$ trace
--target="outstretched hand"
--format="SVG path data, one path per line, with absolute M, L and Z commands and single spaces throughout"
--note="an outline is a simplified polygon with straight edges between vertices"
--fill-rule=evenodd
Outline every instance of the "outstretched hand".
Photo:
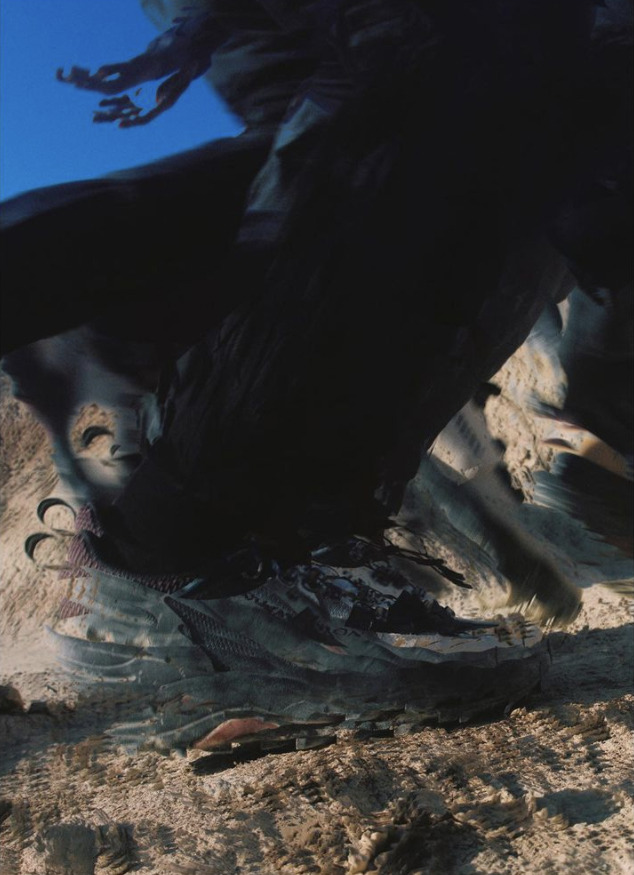
M 210 69 L 212 50 L 224 40 L 222 29 L 207 14 L 186 18 L 175 19 L 174 26 L 151 42 L 143 53 L 127 61 L 104 65 L 94 73 L 83 67 L 73 66 L 67 75 L 60 67 L 56 73 L 57 80 L 73 85 L 78 88 L 114 96 L 110 99 L 101 101 L 100 106 L 107 107 L 107 111 L 95 111 L 94 122 L 118 121 L 120 127 L 130 127 L 146 124 L 171 107 L 194 80 Z M 145 113 L 128 96 L 114 97 L 145 82 L 161 79 L 170 76 L 157 89 L 156 106 Z
M 190 66 L 174 74 L 159 86 L 156 93 L 156 106 L 145 112 L 130 99 L 129 95 L 104 99 L 98 103 L 100 107 L 109 108 L 105 111 L 95 111 L 93 121 L 98 123 L 119 121 L 119 128 L 128 128 L 147 124 L 173 106 L 192 81 L 197 77 L 195 65 Z

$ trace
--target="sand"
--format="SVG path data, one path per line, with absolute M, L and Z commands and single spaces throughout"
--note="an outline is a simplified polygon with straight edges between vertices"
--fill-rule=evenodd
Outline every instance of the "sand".
M 634 644 L 632 602 L 610 589 L 587 583 L 602 577 L 601 565 L 579 567 L 574 543 L 561 561 L 568 578 L 583 584 L 581 611 L 571 624 L 550 630 L 553 665 L 541 689 L 501 718 L 453 727 L 428 726 L 404 735 L 367 739 L 343 735 L 336 744 L 320 750 L 276 754 L 249 760 L 222 760 L 199 753 L 164 756 L 146 751 L 130 755 L 112 748 L 103 739 L 111 718 L 107 704 L 85 696 L 71 678 L 61 674 L 46 646 L 45 626 L 52 622 L 65 585 L 56 572 L 36 567 L 23 552 L 24 537 L 42 527 L 34 512 L 39 499 L 56 493 L 56 478 L 45 436 L 28 412 L 11 399 L 4 381 L 0 401 L 3 476 L 1 625 L 0 808 L 3 873 L 161 873 L 283 875 L 306 873 L 380 873 L 384 875 L 505 873 L 634 873 L 634 793 L 633 704 Z M 525 347 L 497 377 L 503 393 L 487 405 L 488 426 L 505 440 L 511 472 L 530 498 L 531 471 L 547 465 L 552 454 L 518 397 L 518 385 L 525 394 L 543 365 L 536 350 Z M 470 574 L 477 588 L 467 598 L 453 588 L 461 610 L 499 610 L 512 591 L 474 544 L 445 540 L 445 556 Z M 64 536 L 41 547 L 63 562 Z M 68 524 L 60 510 L 59 527 Z

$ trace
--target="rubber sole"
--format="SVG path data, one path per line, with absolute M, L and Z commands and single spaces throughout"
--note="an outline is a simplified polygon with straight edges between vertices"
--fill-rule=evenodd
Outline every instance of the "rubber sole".
M 194 748 L 227 755 L 241 748 L 261 750 L 318 748 L 351 731 L 367 734 L 405 732 L 422 723 L 459 723 L 512 707 L 539 685 L 551 661 L 548 646 L 539 629 L 517 616 L 497 620 L 457 635 L 380 633 L 372 634 L 334 624 L 330 630 L 337 644 L 318 642 L 290 628 L 281 593 L 272 613 L 257 608 L 251 595 L 204 602 L 162 593 L 105 572 L 90 570 L 89 576 L 73 579 L 68 603 L 76 607 L 75 616 L 65 616 L 49 634 L 62 665 L 84 686 L 107 690 L 126 703 L 108 734 L 111 741 L 128 749 L 151 748 L 164 751 Z M 271 582 L 265 595 L 272 606 L 276 583 Z

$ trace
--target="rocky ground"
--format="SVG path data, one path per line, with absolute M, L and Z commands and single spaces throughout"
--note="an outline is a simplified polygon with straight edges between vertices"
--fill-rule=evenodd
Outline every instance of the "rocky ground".
M 44 434 L 2 385 L 0 408 L 3 457 L 1 632 L 2 636 L 0 806 L 2 873 L 161 873 L 283 875 L 374 872 L 383 875 L 506 873 L 634 873 L 633 672 L 632 602 L 613 590 L 597 585 L 584 589 L 581 610 L 570 625 L 550 630 L 553 666 L 540 691 L 498 720 L 449 727 L 427 726 L 409 734 L 365 739 L 343 734 L 335 745 L 319 750 L 223 760 L 198 752 L 182 756 L 142 752 L 131 756 L 109 745 L 105 735 L 113 715 L 107 703 L 86 695 L 54 665 L 45 645 L 45 625 L 52 623 L 64 586 L 56 571 L 38 568 L 23 554 L 23 538 L 41 526 L 34 513 L 39 499 L 56 492 L 56 480 Z M 539 375 L 540 362 L 534 351 L 522 351 L 497 379 L 503 391 L 487 408 L 490 427 L 505 439 L 513 477 L 530 483 L 532 470 L 549 463 L 543 437 L 517 398 L 517 385 L 526 386 Z M 481 560 L 477 544 L 465 549 L 465 535 L 458 546 L 444 543 L 447 558 L 471 574 L 477 587 L 461 610 L 499 610 L 511 588 Z M 596 566 L 575 582 L 602 577 Z M 566 561 L 575 570 L 574 548 Z

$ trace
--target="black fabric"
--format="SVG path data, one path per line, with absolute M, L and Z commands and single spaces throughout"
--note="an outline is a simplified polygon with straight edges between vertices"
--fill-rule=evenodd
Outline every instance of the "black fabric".
M 160 300 L 177 327 L 184 311 L 188 349 L 169 374 L 160 436 L 109 511 L 112 535 L 131 567 L 147 570 L 195 566 L 253 534 L 289 546 L 318 532 L 337 537 L 350 532 L 373 534 L 396 509 L 423 452 L 454 413 L 523 341 L 546 302 L 558 291 L 566 264 L 546 238 L 558 239 L 561 211 L 575 212 L 595 183 L 587 184 L 617 160 L 609 149 L 598 154 L 590 107 L 597 105 L 590 2 L 441 3 L 394 0 L 380 4 L 358 0 L 309 3 L 246 0 L 231 8 L 217 0 L 204 4 L 206 33 L 217 15 L 227 38 L 213 43 L 209 76 L 250 127 L 247 137 L 199 150 L 141 181 L 123 179 L 29 195 L 11 207 L 31 210 L 26 224 L 13 219 L 7 235 L 10 285 L 7 343 L 17 345 L 97 316 L 105 291 L 114 305 L 154 312 Z M 156 245 L 151 255 L 135 247 L 134 230 L 142 227 Z M 99 89 L 100 78 L 82 71 L 69 79 Z M 580 251 L 574 232 L 560 245 L 565 255 Z M 52 282 L 65 285 L 58 301 L 45 301 Z M 153 69 L 158 57 L 154 50 L 134 61 Z M 42 262 L 27 263 L 28 247 L 37 246 Z
M 249 135 L 217 141 L 171 158 L 95 180 L 57 185 L 19 195 L 1 204 L 0 272 L 2 288 L 1 354 L 96 319 L 103 332 L 130 339 L 163 339 L 191 341 L 236 304 L 226 296 L 249 291 L 246 283 L 232 283 L 230 291 L 222 277 L 243 213 L 247 192 L 270 147 L 270 135 Z

